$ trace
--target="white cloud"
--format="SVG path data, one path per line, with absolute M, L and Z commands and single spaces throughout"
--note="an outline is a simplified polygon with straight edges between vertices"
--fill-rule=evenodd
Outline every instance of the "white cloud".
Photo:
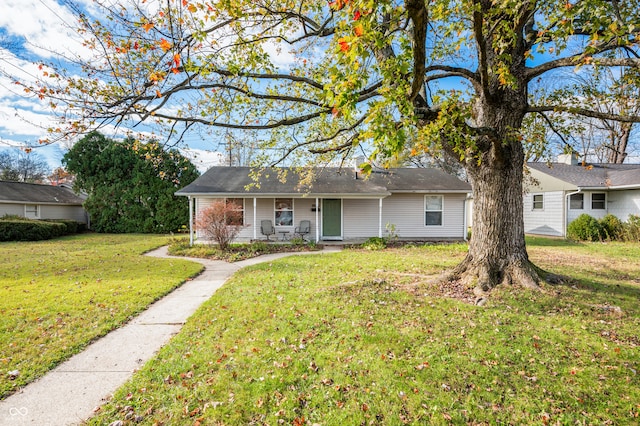
M 224 164 L 224 154 L 216 151 L 189 148 L 185 148 L 180 150 L 181 153 L 193 163 L 200 172 L 204 172 L 214 166 L 219 166 Z
M 54 0 L 3 0 L 0 6 L 0 26 L 11 36 L 27 39 L 27 43 L 23 46 L 28 52 L 41 58 L 55 58 L 59 52 L 78 52 L 84 50 L 81 44 L 82 40 L 76 32 L 74 28 L 77 22 L 75 17 L 71 11 Z

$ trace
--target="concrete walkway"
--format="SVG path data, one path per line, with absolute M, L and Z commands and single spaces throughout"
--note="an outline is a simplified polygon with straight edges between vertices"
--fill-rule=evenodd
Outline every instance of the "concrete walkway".
M 292 255 L 313 254 L 338 251 L 331 249 L 319 252 L 284 253 L 267 255 L 231 264 L 221 261 L 187 258 L 202 263 L 205 267 L 204 272 L 155 303 L 134 319 L 90 345 L 83 351 L 0 403 L 0 426 L 36 425 L 41 426 L 61 426 L 78 424 L 92 416 L 95 409 L 107 401 L 114 391 L 122 385 L 147 361 L 180 330 L 187 318 L 238 270 L 244 267 Z M 164 247 L 147 254 L 156 257 L 169 257 Z

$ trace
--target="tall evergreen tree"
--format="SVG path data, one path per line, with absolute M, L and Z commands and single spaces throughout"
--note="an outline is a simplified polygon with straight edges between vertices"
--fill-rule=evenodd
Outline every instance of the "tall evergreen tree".
M 188 224 L 188 206 L 186 198 L 174 196 L 175 191 L 193 181 L 199 174 L 191 162 L 175 150 L 164 150 L 158 142 L 143 143 L 130 138 L 120 141 L 114 141 L 97 132 L 91 132 L 77 143 L 64 156 L 63 161 L 68 171 L 76 175 L 75 187 L 89 194 L 84 206 L 90 215 L 92 228 L 99 232 L 125 233 L 132 232 L 158 233 L 173 232 Z

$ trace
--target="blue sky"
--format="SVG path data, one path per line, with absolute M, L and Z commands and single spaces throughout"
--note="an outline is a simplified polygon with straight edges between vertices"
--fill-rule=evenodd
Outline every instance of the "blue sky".
M 37 141 L 47 137 L 46 130 L 54 121 L 45 104 L 36 98 L 27 96 L 6 73 L 26 82 L 31 81 L 38 73 L 37 64 L 57 61 L 60 57 L 59 53 L 82 53 L 81 40 L 74 30 L 75 18 L 63 0 L 1 0 L 0 8 L 0 149 L 16 149 L 27 146 L 39 146 L 33 151 L 45 156 L 52 168 L 58 167 L 65 151 L 69 148 L 71 143 L 40 146 Z M 204 169 L 219 162 L 219 154 L 208 150 L 209 146 L 200 137 L 193 137 L 186 141 L 199 158 L 196 162 L 200 169 Z M 91 0 L 75 0 L 76 4 L 85 9 L 92 9 Z

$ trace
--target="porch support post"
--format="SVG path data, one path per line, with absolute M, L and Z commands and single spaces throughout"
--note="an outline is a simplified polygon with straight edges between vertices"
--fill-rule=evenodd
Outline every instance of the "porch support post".
M 378 237 L 381 238 L 382 238 L 382 210 L 383 200 L 381 197 L 379 200 L 379 232 Z
M 320 235 L 319 230 L 319 215 L 318 213 L 320 209 L 319 198 L 316 197 L 315 202 L 316 207 L 315 212 L 315 223 L 316 233 L 315 231 L 316 236 L 315 241 L 318 242 L 319 240 Z
M 191 196 L 188 196 L 189 208 L 189 226 L 190 244 L 191 247 L 194 243 L 193 224 L 193 203 L 194 201 Z
M 255 196 L 253 199 L 253 223 L 254 221 L 253 230 L 253 239 L 257 241 L 257 200 Z

